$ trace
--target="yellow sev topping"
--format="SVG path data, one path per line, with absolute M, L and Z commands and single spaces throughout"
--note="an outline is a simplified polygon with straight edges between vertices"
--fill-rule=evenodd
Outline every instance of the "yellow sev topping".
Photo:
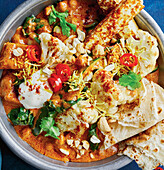
M 23 78 L 25 81 L 26 83 L 26 79 L 32 75 L 34 73 L 39 70 L 39 66 L 41 66 L 37 64 L 33 64 L 27 61 L 24 62 L 27 64 L 26 67 L 27 65 L 26 69 L 19 70 L 18 72 L 14 73 L 12 73 L 20 79 Z

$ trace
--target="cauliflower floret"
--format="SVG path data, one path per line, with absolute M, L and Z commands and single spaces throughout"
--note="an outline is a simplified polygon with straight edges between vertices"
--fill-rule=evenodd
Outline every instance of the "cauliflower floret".
M 138 93 L 137 90 L 131 91 L 129 90 L 125 87 L 119 85 L 118 82 L 119 81 L 114 81 L 111 73 L 105 70 L 101 69 L 102 70 L 99 70 L 94 74 L 91 85 L 91 91 L 92 95 L 94 95 L 96 99 L 95 100 L 97 101 L 97 105 L 100 109 L 105 111 L 106 112 L 106 116 L 109 114 L 113 114 L 117 112 L 118 108 L 118 105 L 124 104 L 127 102 L 129 103 L 133 101 L 138 97 Z
M 138 74 L 140 73 L 142 77 L 143 77 L 150 73 L 155 67 L 157 58 L 159 57 L 159 50 L 157 46 L 158 44 L 156 38 L 151 35 L 147 32 L 142 30 L 138 30 L 136 33 L 135 38 L 132 36 L 129 37 L 126 41 L 125 46 L 130 52 L 131 53 L 138 57 L 138 63 L 133 69 L 134 72 Z
M 80 136 L 80 134 L 82 135 L 85 131 L 87 128 L 87 124 L 80 121 L 77 116 L 76 110 L 72 109 L 69 109 L 68 111 L 64 113 L 59 115 L 56 119 L 57 125 L 62 132 L 70 131 L 71 132 L 75 134 L 78 133 Z
M 41 33 L 39 36 L 40 41 L 41 39 L 41 45 L 42 51 L 41 58 L 42 62 L 43 62 L 47 64 L 52 65 L 54 63 L 63 62 L 61 61 L 66 61 L 73 62 L 75 59 L 73 55 L 69 49 L 62 41 L 48 33 Z
M 79 135 L 83 135 L 87 128 L 89 128 L 89 124 L 92 124 L 96 122 L 98 118 L 98 114 L 97 110 L 94 109 L 91 104 L 87 101 L 80 101 L 76 104 L 70 109 L 66 112 L 57 116 L 56 120 L 57 124 L 61 131 L 65 132 L 66 131 L 70 131 L 75 134 L 78 133 Z

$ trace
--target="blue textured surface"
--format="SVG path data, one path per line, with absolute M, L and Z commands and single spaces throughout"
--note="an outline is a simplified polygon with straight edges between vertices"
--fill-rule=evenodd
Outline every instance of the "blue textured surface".
M 37 170 L 37 169 L 29 165 L 20 159 L 10 151 L 10 150 L 4 143 L 0 138 L 0 147 L 2 151 L 2 170 Z M 145 9 L 155 20 L 164 32 L 164 0 L 157 0 L 149 1 L 151 0 L 146 0 L 144 1 Z M 17 6 L 23 2 L 25 1 L 23 0 L 0 0 L 0 25 L 4 20 Z M 133 162 L 126 166 L 120 169 L 121 170 L 140 170 L 140 169 L 137 164 L 133 161 Z M 0 154 L 0 170 L 1 168 L 1 152 Z

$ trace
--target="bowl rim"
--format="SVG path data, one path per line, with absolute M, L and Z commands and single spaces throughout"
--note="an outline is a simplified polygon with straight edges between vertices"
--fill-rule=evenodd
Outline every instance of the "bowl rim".
M 64 166 L 57 164 L 50 163 L 45 160 L 44 161 L 44 156 L 40 159 L 27 150 L 25 153 L 24 147 L 17 143 L 16 139 L 13 137 L 6 127 L 3 121 L 2 117 L 0 117 L 0 136 L 5 142 L 8 146 L 18 157 L 22 159 L 26 162 L 37 168 L 44 169 L 72 169 L 85 169 L 86 167 L 81 168 L 79 167 L 70 167 Z M 1 25 L 0 28 L 0 44 L 1 44 L 6 34 L 7 30 L 9 30 L 16 19 L 18 20 L 21 16 L 20 14 L 24 13 L 24 12 L 32 7 L 37 6 L 49 0 L 27 0 L 18 6 L 4 21 Z M 160 46 L 160 50 L 162 54 L 163 57 L 164 55 L 164 35 L 162 31 L 158 25 L 152 17 L 144 10 L 142 10 L 137 16 L 140 20 L 144 20 L 145 23 L 146 21 L 148 25 L 151 25 L 150 30 L 150 31 L 154 33 L 154 36 L 156 36 L 158 40 L 158 42 Z M 89 167 L 86 168 L 88 169 L 98 169 L 103 167 L 105 169 L 118 169 L 130 163 L 132 160 L 125 156 L 122 156 L 111 162 L 112 164 L 113 165 L 106 163 L 101 165 Z M 53 5 L 54 1 L 51 0 Z M 46 167 L 45 165 L 46 162 Z

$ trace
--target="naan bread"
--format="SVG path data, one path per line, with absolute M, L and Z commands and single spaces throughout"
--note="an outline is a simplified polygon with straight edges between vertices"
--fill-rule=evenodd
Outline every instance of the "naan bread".
M 133 102 L 131 105 L 127 106 L 127 104 L 123 105 L 125 106 L 120 106 L 120 107 L 116 113 L 114 114 L 115 118 L 109 119 L 108 120 L 108 124 L 111 130 L 108 132 L 102 132 L 105 136 L 104 145 L 105 149 L 109 147 L 114 144 L 124 140 L 137 134 L 145 130 L 146 130 L 160 121 L 163 120 L 164 116 L 164 89 L 162 88 L 158 85 L 152 82 L 149 82 L 147 79 L 143 78 L 142 81 L 142 87 L 138 90 L 140 90 L 140 95 L 138 99 L 138 104 L 137 106 L 133 106 Z
M 143 8 L 143 1 L 141 0 L 124 0 L 114 9 L 107 15 L 105 19 L 100 22 L 96 28 L 92 31 L 91 35 L 87 38 L 85 42 L 86 44 L 86 48 L 90 50 L 96 45 L 98 44 L 103 46 L 108 43 L 109 43 L 113 36 L 115 35 L 122 30 L 123 30 L 126 25 L 128 25 L 129 21 L 131 21 Z
M 122 154 L 126 155 L 131 158 L 135 160 L 140 167 L 144 170 L 151 170 L 160 164 L 164 163 L 164 120 L 162 120 L 162 121 L 158 123 L 144 132 L 136 136 L 126 140 L 120 143 L 119 153 L 120 155 Z

